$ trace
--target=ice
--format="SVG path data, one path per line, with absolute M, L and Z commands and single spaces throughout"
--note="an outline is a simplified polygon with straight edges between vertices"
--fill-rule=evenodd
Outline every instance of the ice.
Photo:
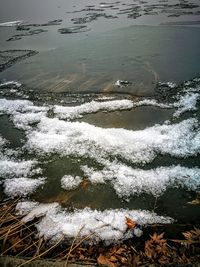
M 74 177 L 70 175 L 66 175 L 62 177 L 61 180 L 61 186 L 63 189 L 70 190 L 75 188 L 80 184 L 82 180 L 81 177 L 77 176 Z
M 0 150 L 2 146 L 3 147 L 5 145 L 6 141 L 3 137 L 0 136 Z
M 134 107 L 147 106 L 153 106 L 166 109 L 171 108 L 175 107 L 174 106 L 173 104 L 166 104 L 157 102 L 155 99 L 145 99 L 134 103 Z
M 19 177 L 24 176 L 22 177 L 30 176 L 41 173 L 41 169 L 39 168 L 34 169 L 35 165 L 36 167 L 37 161 L 31 161 L 33 160 L 25 161 L 16 161 L 4 158 L 0 160 L 0 177 L 5 178 Z
M 193 93 L 189 92 L 182 96 L 181 96 L 178 102 L 173 105 L 178 107 L 179 108 L 175 111 L 174 115 L 175 117 L 179 117 L 182 114 L 187 111 L 195 111 L 197 108 L 197 101 L 199 100 L 200 96 L 200 94 L 196 93 Z
M 165 155 L 168 154 L 177 157 L 184 157 L 193 156 L 199 153 L 200 149 L 200 134 L 197 120 L 192 118 L 180 122 L 176 124 L 170 124 L 156 125 L 143 130 L 135 131 L 122 129 L 110 128 L 106 129 L 98 127 L 82 122 L 68 122 L 59 120 L 56 118 L 42 118 L 41 122 L 38 124 L 38 128 L 28 134 L 27 148 L 45 154 L 56 153 L 63 155 L 85 157 L 94 159 L 101 163 L 110 157 L 110 156 L 117 157 L 127 160 L 133 163 L 142 163 L 144 164 L 152 161 L 157 155 L 161 154 Z
M 127 100 L 126 99 L 122 100 L 102 101 L 103 102 L 97 101 L 93 101 L 77 106 L 69 107 L 68 105 L 67 107 L 55 105 L 54 110 L 55 116 L 61 119 L 66 119 L 70 120 L 81 117 L 86 114 L 94 113 L 100 111 L 107 111 L 126 110 L 131 109 L 142 106 L 153 106 L 158 107 L 164 109 L 174 108 L 176 110 L 174 114 L 175 117 L 179 117 L 183 113 L 187 111 L 191 111 L 196 110 L 196 105 L 200 95 L 196 93 L 188 92 L 184 92 L 186 93 L 178 97 L 174 103 L 161 103 L 154 99 L 145 99 L 137 101 Z
M 24 216 L 31 212 L 34 208 L 36 208 L 39 204 L 38 202 L 30 201 L 21 201 L 19 202 L 18 202 L 15 209 L 16 209 L 16 213 L 20 215 Z
M 17 88 L 21 87 L 22 84 L 16 81 L 9 81 L 7 82 L 1 83 L 0 85 L 0 89 L 3 88 L 10 87 L 11 86 Z
M 18 113 L 13 116 L 13 122 L 16 127 L 20 129 L 26 130 L 30 130 L 32 125 L 41 121 L 42 118 L 46 117 L 47 112 L 46 112 L 40 111 L 42 112 L 38 112 L 22 113 Z
M 29 194 L 34 192 L 37 188 L 45 183 L 45 179 L 43 178 L 39 178 L 35 179 L 27 178 L 21 177 L 23 178 L 18 178 L 6 179 L 4 182 L 4 190 L 5 194 L 11 197 L 24 196 L 28 195 Z
M 34 106 L 33 102 L 32 102 L 28 100 L 14 100 L 0 99 L 0 112 L 7 114 L 12 116 L 12 119 L 14 124 L 17 128 L 25 130 L 29 130 L 31 127 L 29 126 L 34 123 L 38 123 L 41 119 L 41 118 L 46 116 L 49 109 L 48 107 L 42 106 L 43 107 Z
M 27 215 L 21 220 L 24 222 L 28 222 L 34 219 L 35 218 L 43 216 L 49 213 L 53 210 L 54 214 L 59 206 L 59 204 L 58 203 L 40 204 L 36 203 L 38 202 L 30 202 L 26 201 L 25 204 L 22 202 L 19 203 L 21 204 L 16 207 L 18 212 L 19 213 L 24 212 L 22 213 Z
M 26 212 L 31 208 L 32 210 L 23 218 L 22 222 L 27 222 L 32 220 L 36 217 L 42 217 L 40 221 L 36 226 L 40 236 L 42 236 L 46 239 L 54 239 L 54 241 L 62 235 L 66 238 L 82 237 L 90 235 L 90 239 L 97 242 L 102 240 L 109 243 L 113 242 L 134 236 L 134 232 L 130 232 L 127 228 L 126 221 L 126 217 L 130 218 L 140 225 L 160 223 L 167 224 L 173 222 L 173 219 L 168 217 L 160 216 L 153 212 L 142 210 L 111 209 L 102 211 L 94 210 L 85 207 L 83 210 L 76 210 L 73 212 L 69 212 L 62 210 L 58 203 L 44 204 L 40 204 L 36 206 L 31 201 L 29 206 L 27 201 L 24 206 L 22 203 L 18 207 L 18 212 L 20 212 L 20 208 Z
M 112 101 L 102 101 L 104 102 L 97 101 L 93 101 L 77 106 L 70 107 L 66 107 L 55 105 L 54 108 L 54 112 L 58 118 L 63 119 L 69 119 L 80 118 L 83 114 L 94 113 L 102 110 L 107 111 L 113 111 L 118 110 L 131 109 L 133 106 L 133 102 L 130 100 L 114 100 Z
M 12 21 L 0 23 L 0 27 L 10 27 L 17 26 L 23 23 L 25 21 L 21 20 L 17 20 L 19 21 Z
M 32 102 L 28 100 L 10 100 L 6 99 L 2 98 L 4 99 L 0 99 L 0 112 L 6 113 L 6 114 L 10 115 L 14 115 L 19 112 L 23 113 L 26 112 L 44 112 L 48 110 L 48 107 L 42 107 L 34 106 L 33 102 Z
M 0 112 L 2 112 L 11 115 L 11 114 L 15 114 L 17 112 L 25 112 L 27 109 L 28 108 L 33 106 L 33 103 L 31 101 L 25 100 L 14 100 L 0 99 Z
M 182 187 L 191 190 L 197 190 L 200 185 L 200 169 L 196 168 L 190 168 L 178 166 L 163 167 L 159 167 L 154 169 L 146 170 L 138 169 L 134 169 L 126 165 L 114 162 L 109 165 L 101 171 L 95 170 L 86 166 L 83 166 L 82 169 L 84 173 L 92 183 L 101 183 L 110 182 L 117 194 L 121 197 L 126 198 L 136 194 L 148 193 L 153 195 L 158 196 L 165 192 L 167 188 L 172 187 Z

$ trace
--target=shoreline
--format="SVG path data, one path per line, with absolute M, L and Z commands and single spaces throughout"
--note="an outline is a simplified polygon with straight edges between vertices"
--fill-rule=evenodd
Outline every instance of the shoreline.
M 176 266 L 191 266 L 196 264 L 200 259 L 200 251 L 199 247 L 200 239 L 200 225 L 183 224 L 155 225 L 143 226 L 143 235 L 140 237 L 135 237 L 119 243 L 114 243 L 107 246 L 101 242 L 92 245 L 90 241 L 94 232 L 89 236 L 78 238 L 79 233 L 72 241 L 66 240 L 63 236 L 57 241 L 44 240 L 43 237 L 38 237 L 35 225 L 39 222 L 40 218 L 36 218 L 32 221 L 25 223 L 22 222 L 23 216 L 16 215 L 15 210 L 18 199 L 5 202 L 1 202 L 0 206 L 1 222 L 1 232 L 0 245 L 1 249 L 0 266 L 47 266 L 49 260 L 55 260 L 55 266 L 68 266 L 75 267 L 80 265 L 99 266 L 96 264 L 114 267 L 121 266 L 159 266 L 163 265 L 168 266 L 173 263 Z M 127 229 L 135 229 L 134 221 L 127 221 Z

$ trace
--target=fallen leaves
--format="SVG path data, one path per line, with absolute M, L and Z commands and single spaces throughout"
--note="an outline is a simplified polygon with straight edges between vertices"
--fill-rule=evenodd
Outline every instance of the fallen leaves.
M 126 224 L 129 230 L 130 229 L 134 229 L 136 227 L 136 223 L 131 219 L 127 217 L 126 218 Z
M 151 239 L 145 242 L 145 254 L 149 259 L 154 260 L 157 258 L 160 263 L 162 262 L 162 264 L 165 260 L 168 253 L 168 249 L 166 240 L 163 238 L 164 234 L 165 233 L 161 233 L 160 235 L 156 233 L 152 234 L 154 235 L 150 235 Z
M 182 226 L 176 225 L 176 233 L 170 232 L 171 237 L 181 237 L 181 233 L 184 236 L 183 240 L 175 239 L 169 239 L 169 227 L 168 230 L 168 239 L 164 238 L 164 233 L 161 233 L 162 226 L 157 225 L 149 227 L 143 227 L 144 233 L 142 237 L 138 238 L 133 237 L 119 244 L 114 244 L 107 246 L 101 243 L 88 245 L 90 244 L 78 241 L 72 248 L 71 243 L 67 244 L 61 240 L 54 245 L 52 245 L 36 235 L 36 230 L 35 223 L 39 222 L 40 218 L 35 218 L 35 221 L 24 224 L 20 223 L 21 218 L 20 215 L 15 215 L 15 204 L 11 203 L 0 205 L 1 222 L 0 247 L 2 255 L 7 255 L 29 257 L 31 261 L 37 258 L 50 258 L 72 262 L 78 262 L 94 264 L 98 263 L 100 266 L 113 267 L 127 267 L 148 266 L 152 264 L 156 266 L 159 265 L 172 263 L 185 264 L 198 261 L 199 257 L 200 229 L 196 227 L 192 228 L 188 225 Z M 124 218 L 124 220 L 128 233 L 132 231 L 131 235 L 139 228 L 134 220 L 128 217 Z
M 112 259 L 109 259 L 102 254 L 101 253 L 97 259 L 98 264 L 101 265 L 111 267 L 116 267 L 116 265 L 110 260 Z
M 192 244 L 193 243 L 200 243 L 200 229 L 199 229 L 195 227 L 194 226 L 194 230 L 188 231 L 183 233 L 183 235 L 188 242 Z

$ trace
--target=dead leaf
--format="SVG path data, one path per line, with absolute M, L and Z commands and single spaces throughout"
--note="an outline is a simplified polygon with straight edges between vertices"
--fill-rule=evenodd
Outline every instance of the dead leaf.
M 117 266 L 106 257 L 102 254 L 101 253 L 97 259 L 98 264 L 101 265 L 109 267 L 115 267 Z
M 167 243 L 165 239 L 163 238 L 164 234 L 165 233 L 163 233 L 159 235 L 156 233 L 152 234 L 154 235 L 150 235 L 151 239 L 145 242 L 145 253 L 148 258 L 151 259 L 158 257 L 159 254 L 159 258 L 162 257 L 168 253 Z
M 134 229 L 136 227 L 136 223 L 132 220 L 130 218 L 126 217 L 126 224 L 129 229 Z

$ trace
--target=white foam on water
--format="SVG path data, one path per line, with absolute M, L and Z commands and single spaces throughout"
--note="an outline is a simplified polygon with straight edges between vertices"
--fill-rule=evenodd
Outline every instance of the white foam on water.
M 33 193 L 37 188 L 45 183 L 45 179 L 43 178 L 32 179 L 30 178 L 20 177 L 22 178 L 16 178 L 6 179 L 4 182 L 4 190 L 5 194 L 11 197 L 23 196 L 27 196 L 29 194 Z
M 149 170 L 134 169 L 126 165 L 114 162 L 109 165 L 101 171 L 90 168 L 83 166 L 82 169 L 84 173 L 92 183 L 101 183 L 110 182 L 113 187 L 118 195 L 123 198 L 127 198 L 135 194 L 148 193 L 158 196 L 165 192 L 168 187 L 182 187 L 191 190 L 197 190 L 200 185 L 200 169 L 196 168 L 188 168 L 179 166 L 161 167 Z
M 62 177 L 61 180 L 61 186 L 63 189 L 70 190 L 75 188 L 78 187 L 79 183 L 80 184 L 82 180 L 82 178 L 78 176 L 73 177 L 75 176 L 70 175 L 66 175 Z
M 60 206 L 56 203 L 46 204 L 40 204 L 35 208 L 35 203 L 30 205 L 32 210 L 28 209 L 28 204 L 26 201 L 25 208 L 29 213 L 23 218 L 23 222 L 27 222 L 32 220 L 36 217 L 42 217 L 40 222 L 36 226 L 40 236 L 42 236 L 46 239 L 53 239 L 54 241 L 63 235 L 67 238 L 74 238 L 79 233 L 78 237 L 82 238 L 89 235 L 91 236 L 90 238 L 94 243 L 102 240 L 108 244 L 134 236 L 134 232 L 127 229 L 126 221 L 126 217 L 130 218 L 140 225 L 159 223 L 168 224 L 174 221 L 172 218 L 168 217 L 159 216 L 155 213 L 143 210 L 139 210 L 113 209 L 101 211 L 96 210 L 92 210 L 89 208 L 85 208 L 82 210 L 76 210 L 73 212 L 69 212 L 62 210 Z M 18 213 L 20 208 L 24 209 L 21 203 L 18 207 Z M 92 233 L 96 234 L 91 235 Z
M 168 125 L 169 124 L 158 125 L 137 131 L 111 128 L 106 129 L 98 127 L 82 122 L 70 122 L 62 121 L 56 118 L 42 118 L 41 122 L 38 125 L 37 129 L 29 133 L 28 134 L 27 148 L 44 154 L 57 153 L 64 155 L 84 157 L 88 157 L 96 160 L 101 163 L 110 156 L 123 158 L 134 163 L 146 163 L 150 162 L 159 154 L 168 154 L 177 157 L 185 157 L 198 154 L 200 150 L 200 133 L 197 120 L 192 118 L 180 122 L 180 123 Z
M 129 109 L 133 108 L 133 102 L 130 100 L 122 100 L 104 101 L 102 102 L 93 100 L 93 101 L 77 106 L 70 107 L 66 107 L 55 105 L 54 108 L 54 112 L 58 118 L 63 119 L 69 119 L 80 118 L 83 114 L 94 113 L 102 110 L 107 111 L 111 111 Z
M 11 27 L 20 25 L 25 21 L 21 20 L 17 20 L 19 21 L 12 21 L 0 23 L 0 27 Z
M 10 159 L 6 159 L 4 156 L 4 158 L 0 160 L 0 177 L 4 178 L 21 177 L 32 176 L 36 174 L 40 174 L 42 170 L 39 168 L 35 168 L 36 164 L 37 166 L 37 161 L 31 161 L 33 160 L 25 161 L 15 161 Z

